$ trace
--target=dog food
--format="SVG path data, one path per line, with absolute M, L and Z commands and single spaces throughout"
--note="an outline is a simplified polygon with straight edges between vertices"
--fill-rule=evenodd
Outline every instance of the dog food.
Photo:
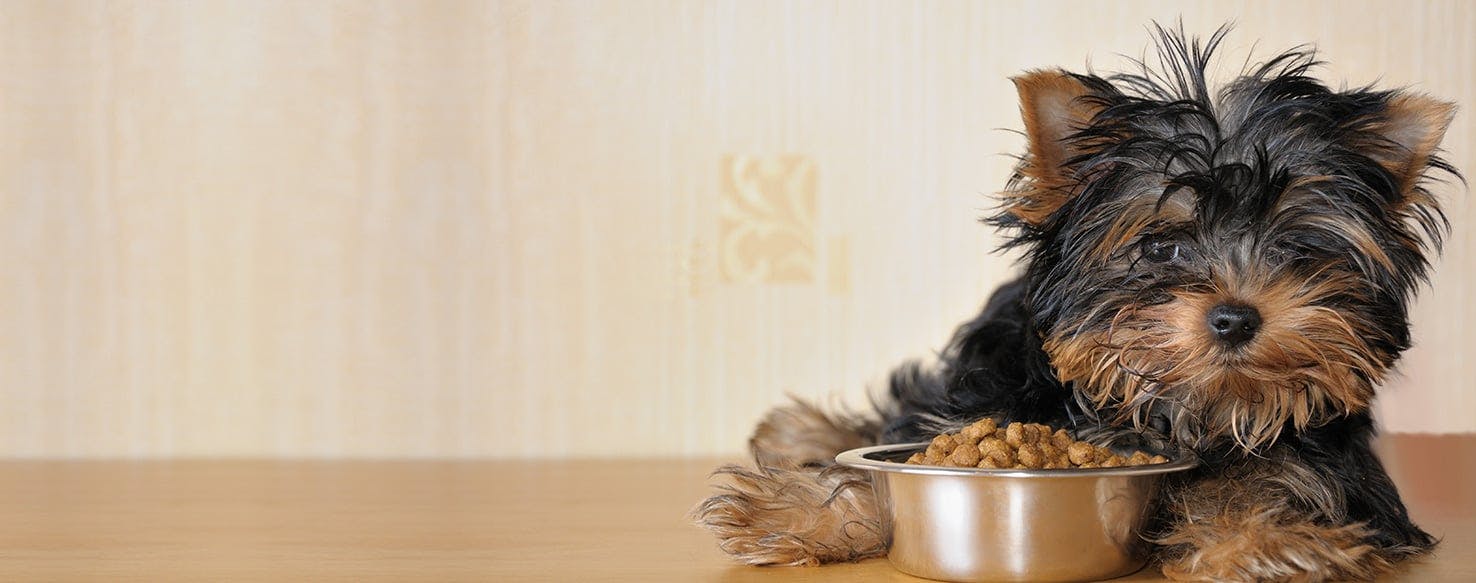
M 1151 455 L 1138 451 L 1129 456 L 1117 454 L 1106 448 L 1075 440 L 1063 429 L 1054 430 L 1046 425 L 1014 422 L 999 428 L 993 419 L 984 418 L 952 434 L 942 434 L 935 437 L 925 451 L 913 454 L 905 463 L 949 467 L 1036 469 L 1104 468 L 1162 463 L 1169 461 L 1163 455 Z

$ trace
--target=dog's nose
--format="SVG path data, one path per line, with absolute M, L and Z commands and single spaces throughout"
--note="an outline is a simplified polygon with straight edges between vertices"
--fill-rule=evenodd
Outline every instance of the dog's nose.
M 1260 314 L 1255 308 L 1248 306 L 1221 304 L 1210 310 L 1208 314 L 1207 321 L 1211 331 L 1220 342 L 1230 347 L 1237 347 L 1247 342 L 1253 338 L 1261 324 Z

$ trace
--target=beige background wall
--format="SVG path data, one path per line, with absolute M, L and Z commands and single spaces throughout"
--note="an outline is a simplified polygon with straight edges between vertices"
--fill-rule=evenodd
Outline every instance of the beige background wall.
M 1475 174 L 1476 2 L 1041 3 L 521 2 L 0 2 L 0 331 L 0 456 L 632 456 L 737 452 L 755 418 L 787 392 L 860 404 L 867 386 L 904 358 L 928 355 L 1011 269 L 1010 259 L 989 253 L 999 239 L 975 222 L 1006 177 L 1019 126 L 1009 74 L 1042 65 L 1114 67 L 1146 46 L 1148 20 L 1182 18 L 1191 31 L 1239 21 L 1225 52 L 1235 66 L 1258 40 L 1261 53 L 1309 41 L 1324 49 L 1328 78 L 1412 86 L 1465 104 L 1446 143 L 1453 161 Z M 1445 189 L 1455 230 L 1435 283 L 1417 309 L 1417 348 L 1380 404 L 1387 427 L 1406 431 L 1476 431 L 1470 284 L 1476 281 L 1476 221 L 1463 189 Z

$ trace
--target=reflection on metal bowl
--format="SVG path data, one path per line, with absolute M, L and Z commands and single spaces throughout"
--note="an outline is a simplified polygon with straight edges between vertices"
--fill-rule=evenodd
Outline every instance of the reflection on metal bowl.
M 1171 473 L 1191 469 L 1198 463 L 1190 455 L 1170 455 L 1170 463 L 1110 468 L 1033 470 L 960 468 L 911 465 L 900 463 L 927 443 L 865 447 L 841 453 L 835 460 L 844 465 L 871 470 L 883 526 L 889 541 L 889 560 L 898 570 L 921 577 L 952 581 L 1073 581 L 1106 579 L 1134 572 L 1143 566 L 1147 548 L 1139 536 L 1163 477 Z

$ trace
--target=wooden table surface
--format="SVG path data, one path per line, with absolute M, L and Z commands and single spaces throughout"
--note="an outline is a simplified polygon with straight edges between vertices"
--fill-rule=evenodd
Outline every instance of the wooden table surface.
M 893 571 L 885 560 L 812 568 L 752 568 L 732 564 L 716 548 L 710 536 L 687 523 L 683 514 L 706 493 L 705 476 L 718 460 L 591 461 L 180 461 L 170 462 L 70 461 L 0 462 L 0 581 L 768 581 L 921 581 Z M 1445 539 L 1434 558 L 1406 566 L 1392 579 L 1414 581 L 1476 581 L 1476 437 L 1395 436 L 1381 443 L 1390 468 L 1420 524 Z M 1158 580 L 1151 567 L 1121 581 Z

